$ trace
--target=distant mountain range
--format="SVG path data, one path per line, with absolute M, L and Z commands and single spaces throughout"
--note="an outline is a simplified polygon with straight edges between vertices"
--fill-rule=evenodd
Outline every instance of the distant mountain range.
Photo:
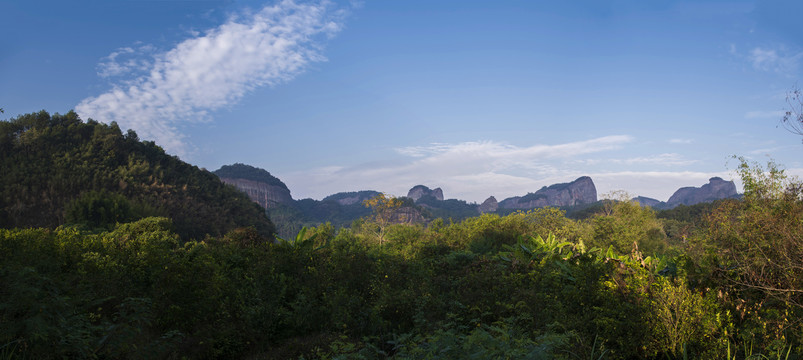
M 656 199 L 640 196 L 632 199 L 644 206 L 649 206 L 658 209 L 670 209 L 680 205 L 692 206 L 699 203 L 712 202 L 716 200 L 730 198 L 737 198 L 740 196 L 737 191 L 733 181 L 726 181 L 719 177 L 713 177 L 709 179 L 709 183 L 705 184 L 700 187 L 685 187 L 678 189 L 665 203 Z
M 235 186 L 268 211 L 281 236 L 290 236 L 303 226 L 313 226 L 327 222 L 337 226 L 348 226 L 355 220 L 370 214 L 370 210 L 362 202 L 381 194 L 373 190 L 335 193 L 320 200 L 306 199 L 296 200 L 292 198 L 289 188 L 279 179 L 271 175 L 268 171 L 244 164 L 238 163 L 224 166 L 214 172 L 223 182 Z M 408 192 L 404 208 L 408 218 L 424 221 L 436 218 L 450 218 L 457 221 L 484 213 L 497 213 L 504 214 L 520 210 L 528 210 L 549 206 L 567 209 L 588 207 L 598 202 L 597 193 L 593 180 L 586 175 L 571 182 L 545 186 L 535 192 L 498 201 L 492 195 L 480 204 L 455 199 L 445 199 L 441 188 L 431 189 L 424 185 L 413 186 Z M 640 196 L 633 199 L 643 205 L 659 209 L 668 209 L 680 205 L 690 205 L 738 196 L 734 182 L 715 177 L 699 188 L 685 187 L 677 190 L 667 202 Z

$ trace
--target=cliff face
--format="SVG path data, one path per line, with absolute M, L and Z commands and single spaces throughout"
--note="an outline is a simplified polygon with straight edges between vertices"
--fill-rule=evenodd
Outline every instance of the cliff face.
M 499 208 L 514 209 L 530 209 L 548 206 L 570 206 L 593 203 L 597 201 L 597 194 L 595 186 L 589 176 L 583 176 L 570 183 L 555 184 L 541 189 L 534 193 L 530 193 L 522 197 L 513 197 L 506 199 L 499 203 Z
M 485 200 L 480 206 L 479 204 L 478 211 L 481 213 L 494 212 L 498 210 L 499 206 L 498 202 L 494 196 L 491 196 Z
M 726 181 L 718 177 L 709 178 L 709 183 L 699 187 L 686 187 L 678 189 L 667 201 L 668 206 L 673 207 L 681 204 L 686 205 L 692 205 L 704 202 L 708 202 L 721 199 L 733 197 L 737 195 L 737 191 L 733 181 Z
M 444 200 L 442 189 L 438 188 L 434 189 L 430 189 L 423 185 L 416 185 L 408 191 L 407 197 L 411 198 L 415 202 L 421 198 L 425 196 L 431 196 L 440 201 Z
M 412 207 L 401 207 L 396 209 L 391 217 L 391 222 L 399 224 L 404 224 L 425 223 L 426 220 L 419 210 Z
M 263 182 L 245 179 L 225 178 L 220 178 L 224 183 L 233 185 L 240 190 L 246 193 L 252 201 L 256 202 L 265 209 L 275 208 L 279 204 L 291 205 L 293 202 L 290 192 L 287 188 L 275 185 L 270 185 Z

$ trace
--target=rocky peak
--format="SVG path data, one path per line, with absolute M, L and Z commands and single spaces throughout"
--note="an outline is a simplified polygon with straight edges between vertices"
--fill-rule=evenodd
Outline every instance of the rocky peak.
M 736 187 L 733 181 L 726 181 L 719 177 L 713 177 L 709 179 L 709 183 L 698 187 L 684 187 L 677 190 L 669 199 L 667 203 L 671 208 L 680 204 L 687 205 L 692 205 L 704 202 L 710 202 L 716 200 L 733 197 L 737 195 Z
M 597 201 L 597 192 L 594 184 L 591 178 L 587 176 L 583 176 L 570 183 L 563 183 L 546 186 L 534 193 L 529 193 L 525 196 L 508 198 L 499 203 L 499 207 L 511 209 L 530 209 L 548 206 L 572 206 L 582 204 L 589 204 Z
M 215 171 L 213 173 L 219 177 L 224 183 L 229 184 L 246 193 L 252 201 L 256 202 L 265 209 L 273 208 L 280 204 L 291 205 L 293 202 L 290 191 L 283 182 L 263 169 L 243 164 L 238 163 L 231 165 L 226 165 Z
M 499 206 L 498 202 L 497 201 L 494 196 L 491 196 L 485 200 L 480 206 L 479 204 L 478 211 L 481 213 L 494 212 L 498 210 Z
M 408 197 L 414 200 L 412 201 L 417 201 L 421 198 L 425 196 L 431 196 L 440 201 L 444 201 L 443 193 L 440 187 L 433 190 L 423 185 L 416 185 L 408 191 Z

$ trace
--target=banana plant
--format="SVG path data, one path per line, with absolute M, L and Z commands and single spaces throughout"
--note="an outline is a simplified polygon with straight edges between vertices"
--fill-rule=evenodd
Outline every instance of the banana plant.
M 518 243 L 514 246 L 507 245 L 503 246 L 506 252 L 500 253 L 499 258 L 505 261 L 512 262 L 514 258 L 519 261 L 525 263 L 547 257 L 564 260 L 570 259 L 574 253 L 570 250 L 564 252 L 564 248 L 574 246 L 571 242 L 559 240 L 552 233 L 545 240 L 540 236 L 534 237 L 530 236 L 529 241 L 525 241 L 523 237 L 519 237 Z
M 302 227 L 302 229 L 298 232 L 293 240 L 287 240 L 280 237 L 276 236 L 278 242 L 283 245 L 299 249 L 305 247 L 312 246 L 319 234 L 314 234 L 308 238 L 305 236 L 308 229 L 307 227 Z M 318 246 L 312 250 L 315 251 L 322 249 L 329 245 L 328 239 L 325 244 Z

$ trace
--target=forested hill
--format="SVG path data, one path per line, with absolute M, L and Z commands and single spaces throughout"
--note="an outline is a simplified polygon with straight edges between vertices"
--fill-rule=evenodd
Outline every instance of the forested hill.
M 240 227 L 253 226 L 262 235 L 273 236 L 274 226 L 259 206 L 248 199 L 246 195 L 222 183 L 214 174 L 191 165 L 165 153 L 163 149 L 152 142 L 139 140 L 135 132 L 130 130 L 124 134 L 116 124 L 107 125 L 91 120 L 84 122 L 72 111 L 62 115 L 41 111 L 0 122 L 0 226 L 7 228 L 18 227 L 43 227 L 50 228 L 69 223 L 81 224 L 88 227 L 105 227 L 147 216 L 164 216 L 172 219 L 177 233 L 184 239 L 200 239 L 207 235 L 218 236 Z

